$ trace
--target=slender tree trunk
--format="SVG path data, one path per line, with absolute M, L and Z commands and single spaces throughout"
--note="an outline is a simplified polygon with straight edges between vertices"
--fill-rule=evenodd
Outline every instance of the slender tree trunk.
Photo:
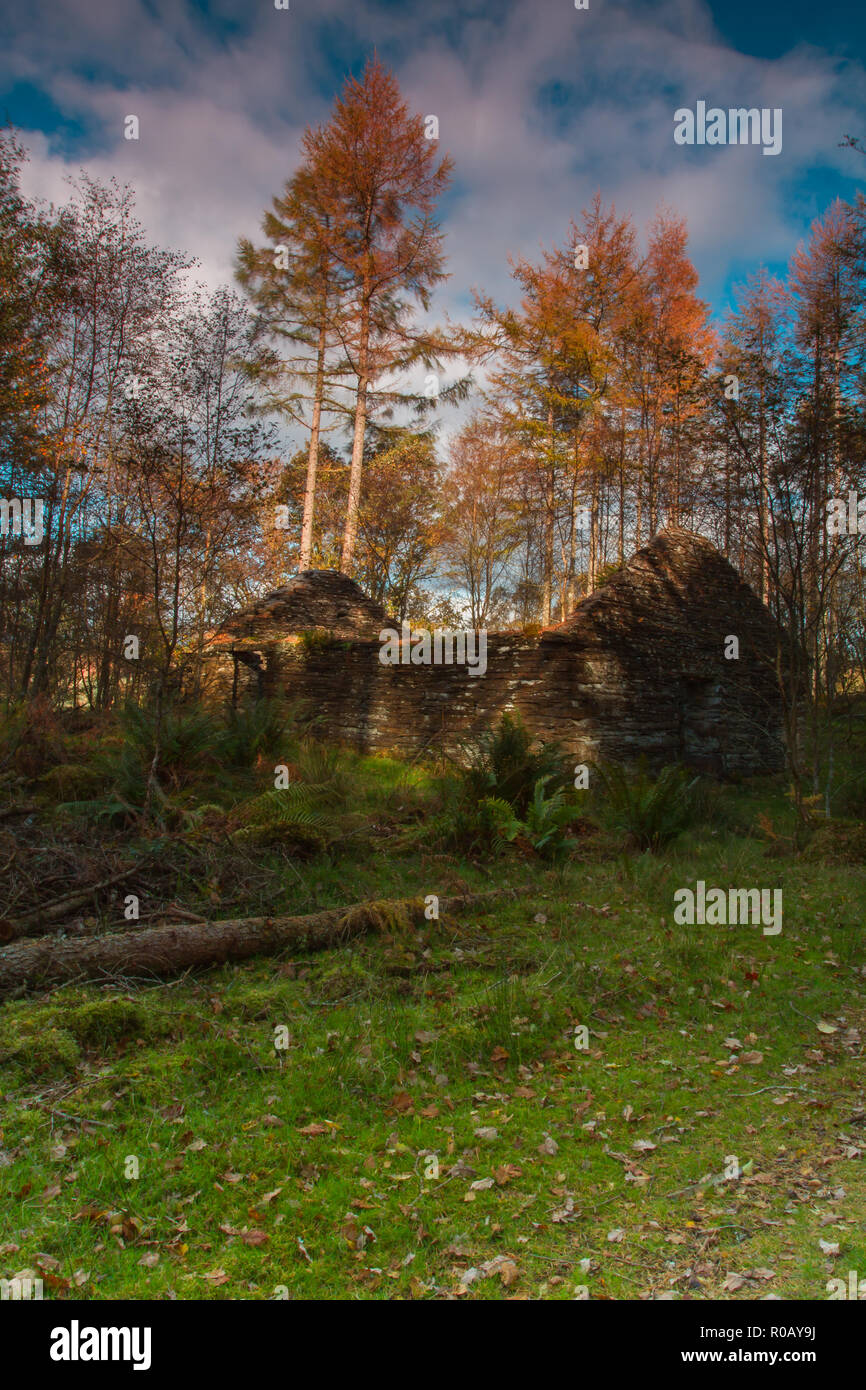
M 731 503 L 731 464 L 729 443 L 726 436 L 725 445 L 724 493 L 724 552 L 726 559 L 731 560 L 731 524 L 732 520 Z
M 625 536 L 625 501 L 626 497 L 625 474 L 625 410 L 623 407 L 621 414 L 620 448 L 619 457 L 619 518 L 618 557 L 620 565 L 624 562 Z
M 597 585 L 599 540 L 599 505 L 597 477 L 593 476 L 591 481 L 590 504 L 590 528 L 587 576 L 587 594 L 593 594 Z
M 760 501 L 759 509 L 760 591 L 762 601 L 767 605 L 769 598 L 769 577 L 767 547 L 768 523 L 767 498 L 767 472 L 765 426 L 765 387 L 763 361 L 763 332 L 761 338 L 761 360 L 759 414 L 759 471 Z
M 341 572 L 349 575 L 352 570 L 358 529 L 367 405 L 368 375 L 368 358 L 370 323 L 370 310 L 369 299 L 365 298 L 362 310 L 358 371 L 359 371 L 348 501 L 341 560 Z
M 320 326 L 317 353 L 316 381 L 312 417 L 305 492 L 301 543 L 298 567 L 299 571 L 311 568 L 316 482 L 324 377 L 327 325 L 323 314 Z
M 553 410 L 551 405 L 548 409 L 548 431 L 550 456 L 544 479 L 545 497 L 544 531 L 543 586 L 543 603 L 542 622 L 545 627 L 551 624 L 555 543 L 554 512 L 554 483 L 553 479 L 554 461 L 554 429 Z

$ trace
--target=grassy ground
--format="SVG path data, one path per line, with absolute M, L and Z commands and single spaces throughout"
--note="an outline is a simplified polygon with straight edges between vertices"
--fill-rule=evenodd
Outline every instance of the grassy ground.
M 785 820 L 778 789 L 766 786 L 727 792 L 729 830 L 693 829 L 662 857 L 621 853 L 604 837 L 589 836 L 561 869 L 514 854 L 478 864 L 434 852 L 423 844 L 423 775 L 379 759 L 356 764 L 369 838 L 312 859 L 267 858 L 272 910 L 476 887 L 529 885 L 530 895 L 405 936 L 370 938 L 319 956 L 262 960 L 164 984 L 124 981 L 7 1003 L 0 1011 L 0 1087 L 5 1093 L 0 1132 L 0 1273 L 41 1272 L 48 1294 L 69 1298 L 648 1298 L 826 1298 L 829 1277 L 866 1276 L 863 1053 L 866 871 L 775 854 L 766 829 Z M 676 926 L 673 891 L 702 878 L 712 885 L 784 889 L 782 934 L 764 937 L 759 927 Z M 211 899 L 216 915 L 235 913 L 239 891 L 204 879 L 181 902 Z M 399 842 L 401 815 L 417 827 L 411 849 Z

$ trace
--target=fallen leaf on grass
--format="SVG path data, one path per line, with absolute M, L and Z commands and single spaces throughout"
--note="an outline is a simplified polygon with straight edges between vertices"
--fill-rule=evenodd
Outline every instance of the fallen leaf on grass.
M 263 1245 L 269 1238 L 266 1231 L 259 1229 L 253 1229 L 242 1233 L 241 1238 L 244 1244 L 255 1247 Z
M 358 1250 L 363 1250 L 367 1244 L 376 1241 L 376 1235 L 367 1224 L 362 1229 L 354 1219 L 348 1219 L 341 1228 L 341 1233 L 348 1244 Z
M 52 1290 L 59 1292 L 65 1292 L 69 1290 L 71 1286 L 70 1280 L 57 1275 L 50 1271 L 45 1271 L 43 1274 L 44 1283 Z
M 496 1257 L 495 1261 L 490 1262 L 489 1274 L 498 1272 L 503 1286 L 510 1287 L 519 1278 L 519 1270 L 515 1262 L 506 1257 Z M 485 1272 L 488 1272 L 488 1267 L 484 1265 Z
M 516 1165 L 509 1163 L 496 1167 L 494 1175 L 497 1186 L 504 1186 L 515 1178 L 522 1176 L 522 1170 Z
M 474 1266 L 464 1271 L 457 1276 L 459 1281 L 457 1293 L 461 1296 L 477 1281 L 499 1275 L 503 1286 L 507 1288 L 516 1282 L 519 1277 L 519 1269 L 515 1261 L 508 1255 L 500 1254 L 485 1262 L 478 1267 Z

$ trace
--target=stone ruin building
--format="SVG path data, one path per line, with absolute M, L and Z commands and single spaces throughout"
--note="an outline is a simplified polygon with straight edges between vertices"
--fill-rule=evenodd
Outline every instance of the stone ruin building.
M 382 665 L 380 630 L 400 627 L 353 580 L 333 570 L 308 570 L 231 619 L 207 641 L 211 690 L 222 699 L 281 694 L 307 705 L 321 737 L 366 750 L 412 757 L 443 752 L 459 757 L 462 747 L 496 725 L 503 712 L 517 713 L 538 739 L 559 741 L 578 762 L 606 759 L 630 761 L 644 754 L 652 764 L 679 761 L 718 776 L 746 775 L 778 769 L 783 761 L 780 702 L 775 672 L 778 633 L 767 609 L 710 541 L 677 527 L 661 531 L 599 589 L 579 603 L 566 621 L 532 636 L 516 632 L 488 633 L 486 674 L 470 676 L 467 664 Z M 739 659 L 726 658 L 726 638 L 738 638 Z

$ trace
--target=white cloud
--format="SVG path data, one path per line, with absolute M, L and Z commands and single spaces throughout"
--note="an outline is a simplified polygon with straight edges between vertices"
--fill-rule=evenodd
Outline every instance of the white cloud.
M 453 0 L 384 8 L 369 0 L 293 0 L 291 11 L 278 13 L 266 2 L 236 12 L 231 0 L 221 0 L 218 14 L 242 14 L 245 29 L 235 39 L 174 0 L 147 7 L 142 0 L 39 0 L 19 17 L 13 74 L 41 82 L 57 105 L 88 130 L 78 159 L 64 158 L 52 139 L 32 133 L 27 189 L 59 201 L 64 197 L 63 176 L 84 164 L 92 174 L 134 184 L 141 219 L 154 239 L 199 257 L 201 278 L 212 285 L 229 279 L 237 235 L 255 235 L 263 210 L 295 167 L 303 128 L 327 117 L 329 65 L 320 35 L 391 58 L 411 106 L 440 118 L 441 146 L 455 157 L 455 189 L 444 208 L 450 278 L 437 300 L 439 309 L 462 313 L 470 286 L 483 287 L 500 299 L 512 297 L 507 255 L 536 256 L 540 245 L 558 242 L 597 189 L 643 227 L 661 202 L 688 218 L 691 251 L 706 284 L 718 293 L 731 267 L 787 258 L 804 231 L 789 194 L 816 164 L 856 174 L 855 157 L 836 148 L 843 132 L 865 126 L 854 93 L 864 90 L 862 69 L 803 47 L 771 62 L 738 53 L 721 41 L 704 0 L 671 0 L 650 6 L 607 1 L 584 12 L 558 1 L 524 0 L 504 8 L 468 2 L 458 27 Z M 779 158 L 763 158 L 759 148 L 686 150 L 673 144 L 673 111 L 702 97 L 720 105 L 782 106 L 785 144 Z M 131 112 L 141 118 L 140 142 L 122 140 L 122 117 Z M 545 83 L 552 98 L 565 93 L 567 103 L 540 108 L 536 95 Z

